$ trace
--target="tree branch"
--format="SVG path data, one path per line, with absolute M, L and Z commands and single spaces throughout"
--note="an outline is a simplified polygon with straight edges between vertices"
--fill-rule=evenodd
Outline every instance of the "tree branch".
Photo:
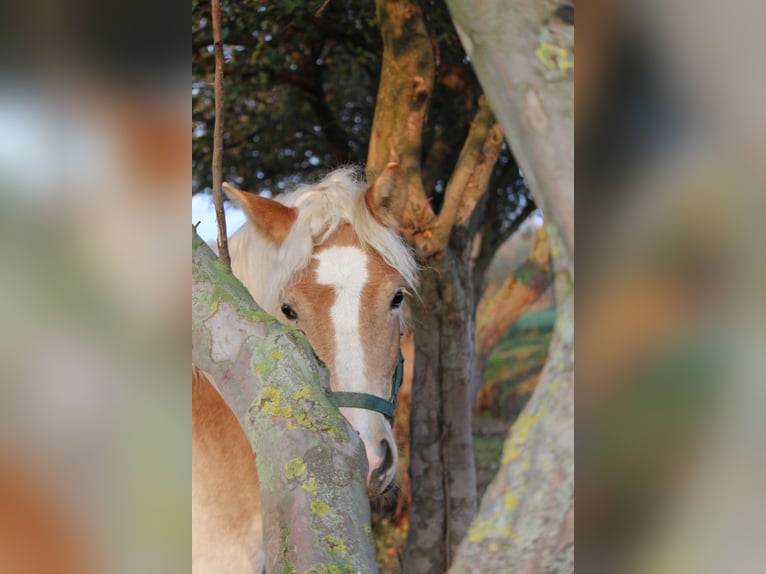
M 223 46 L 221 38 L 220 11 L 220 0 L 212 0 L 212 24 L 214 41 L 215 63 L 214 95 L 215 103 L 215 113 L 212 158 L 212 191 L 218 229 L 217 244 L 221 260 L 227 269 L 231 270 L 231 264 L 228 247 L 226 224 L 221 188 L 222 180 L 223 132 L 223 115 L 224 111 L 223 90 L 223 71 L 224 63 Z
M 422 133 L 433 89 L 435 69 L 433 48 L 419 3 L 406 0 L 395 2 L 376 0 L 376 7 L 384 48 L 379 85 L 371 133 L 367 164 L 367 180 L 373 182 L 389 161 L 395 157 L 407 174 L 409 187 L 409 200 L 402 222 L 402 229 L 412 239 L 425 230 L 434 216 L 423 188 L 421 168 Z
M 263 506 L 266 571 L 350 571 L 375 572 L 374 549 L 370 531 L 369 505 L 366 490 L 366 462 L 362 441 L 323 392 L 318 367 L 305 337 L 281 324 L 257 307 L 243 286 L 225 270 L 212 252 L 193 231 L 192 360 L 218 390 L 239 421 L 255 452 Z
M 477 113 L 472 123 L 454 170 L 445 190 L 445 197 L 442 209 L 432 224 L 433 238 L 432 249 L 441 251 L 445 247 L 452 229 L 457 224 L 463 223 L 469 216 L 482 196 L 486 191 L 491 174 L 502 144 L 502 131 L 499 125 L 494 122 L 494 116 L 486 98 L 482 96 Z

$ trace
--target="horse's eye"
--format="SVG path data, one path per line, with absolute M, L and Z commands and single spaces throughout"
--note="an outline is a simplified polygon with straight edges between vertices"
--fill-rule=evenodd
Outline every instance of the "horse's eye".
M 297 315 L 295 311 L 288 305 L 286 304 L 282 304 L 281 309 L 282 313 L 290 320 L 295 320 L 297 319 Z
M 404 297 L 403 291 L 399 290 L 398 290 L 394 296 L 391 302 L 391 308 L 394 309 L 398 309 L 401 305 L 403 301 Z

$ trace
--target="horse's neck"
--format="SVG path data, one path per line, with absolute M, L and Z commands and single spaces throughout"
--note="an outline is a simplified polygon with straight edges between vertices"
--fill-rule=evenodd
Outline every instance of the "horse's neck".
M 268 278 L 274 264 L 276 254 L 275 250 L 262 239 L 251 225 L 245 224 L 232 235 L 229 240 L 229 249 L 233 273 L 245 286 L 258 304 L 263 307 L 265 303 L 265 292 Z M 270 313 L 274 313 L 274 309 L 264 309 Z

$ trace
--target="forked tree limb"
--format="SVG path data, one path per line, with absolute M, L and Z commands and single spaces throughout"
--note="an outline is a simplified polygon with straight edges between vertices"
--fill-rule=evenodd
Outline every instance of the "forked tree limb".
M 304 336 L 282 325 L 257 307 L 248 293 L 193 231 L 192 360 L 218 390 L 239 421 L 256 455 L 264 517 L 264 537 L 267 572 L 339 571 L 376 572 L 366 485 L 366 459 L 361 441 L 323 391 L 320 369 Z

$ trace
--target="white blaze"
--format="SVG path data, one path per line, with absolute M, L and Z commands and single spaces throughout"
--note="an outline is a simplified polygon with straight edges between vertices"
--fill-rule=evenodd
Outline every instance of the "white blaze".
M 320 252 L 316 257 L 320 261 L 316 271 L 318 284 L 333 286 L 335 293 L 335 301 L 330 311 L 336 337 L 335 376 L 337 381 L 341 382 L 344 391 L 359 392 L 366 392 L 365 360 L 360 331 L 360 304 L 362 291 L 367 281 L 367 255 L 359 248 L 347 246 L 335 246 Z
M 349 392 L 370 392 L 365 374 L 365 355 L 361 340 L 360 317 L 360 308 L 362 291 L 368 279 L 367 264 L 367 255 L 359 248 L 347 246 L 333 246 L 315 255 L 319 262 L 317 269 L 317 283 L 334 287 L 335 301 L 330 311 L 335 333 L 335 380 L 340 386 L 337 390 Z M 385 422 L 381 414 L 358 408 L 340 408 L 341 412 L 358 432 L 364 444 L 368 461 L 368 485 L 373 470 L 381 465 L 384 459 L 382 448 L 380 442 L 384 436 L 393 445 L 390 426 Z

